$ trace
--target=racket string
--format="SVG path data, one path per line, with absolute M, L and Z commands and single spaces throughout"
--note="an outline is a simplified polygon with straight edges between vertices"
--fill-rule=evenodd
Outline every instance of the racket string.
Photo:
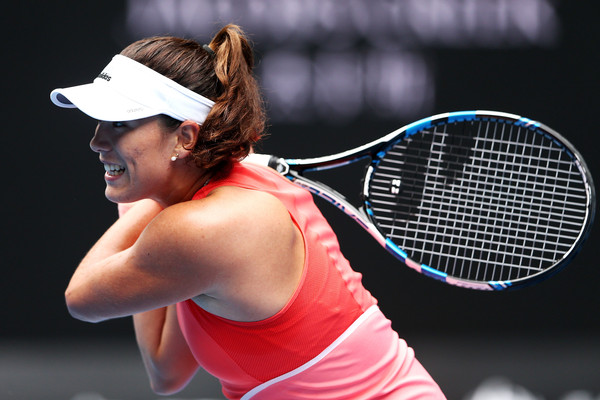
M 380 162 L 371 179 L 370 199 L 377 223 L 384 232 L 388 232 L 393 241 L 415 260 L 457 277 L 482 281 L 515 279 L 538 272 L 555 263 L 576 239 L 587 211 L 582 205 L 586 196 L 585 186 L 579 173 L 564 150 L 556 145 L 554 141 L 527 128 L 488 121 L 470 122 L 437 127 L 418 136 L 414 136 L 394 145 Z M 401 188 L 390 192 L 390 180 L 399 178 Z

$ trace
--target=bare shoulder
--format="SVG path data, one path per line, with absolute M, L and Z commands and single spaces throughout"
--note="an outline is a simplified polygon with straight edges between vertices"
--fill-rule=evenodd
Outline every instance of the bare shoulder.
M 254 242 L 262 242 L 266 237 L 282 235 L 291 228 L 291 219 L 286 209 L 280 201 L 272 195 L 258 191 L 228 186 L 219 188 L 212 192 L 204 199 L 185 202 L 174 205 L 162 211 L 148 227 L 148 233 L 161 236 L 161 240 L 170 242 L 181 251 L 183 246 L 187 244 L 196 249 L 216 250 L 220 247 L 229 247 L 229 252 L 246 247 Z
M 204 308 L 224 317 L 241 320 L 249 320 L 265 318 L 277 312 L 293 293 L 301 275 L 304 257 L 303 241 L 285 206 L 275 197 L 267 193 L 235 187 L 224 186 L 217 189 L 204 199 L 177 204 L 166 209 L 149 225 L 145 235 L 155 237 L 146 243 L 154 243 L 147 252 L 158 251 L 162 259 L 166 256 L 177 260 L 179 268 L 202 278 L 203 290 L 198 293 L 210 296 L 204 298 Z
M 203 239 L 211 238 L 231 240 L 236 238 L 249 237 L 259 234 L 266 234 L 275 232 L 279 229 L 288 229 L 291 219 L 287 210 L 277 198 L 265 192 L 227 186 L 218 188 L 203 199 L 190 201 L 172 206 L 166 209 L 161 217 L 170 225 L 178 228 L 187 234 L 192 230 L 202 234 Z

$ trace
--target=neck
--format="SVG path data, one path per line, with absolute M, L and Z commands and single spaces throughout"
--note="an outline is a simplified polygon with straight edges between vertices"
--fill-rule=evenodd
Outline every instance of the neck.
M 191 200 L 195 194 L 199 190 L 209 183 L 212 175 L 203 170 L 194 167 L 195 171 L 191 171 L 192 173 L 188 174 L 184 177 L 178 175 L 176 179 L 177 187 L 171 188 L 164 198 L 155 198 L 154 200 L 158 202 L 163 208 L 179 203 Z

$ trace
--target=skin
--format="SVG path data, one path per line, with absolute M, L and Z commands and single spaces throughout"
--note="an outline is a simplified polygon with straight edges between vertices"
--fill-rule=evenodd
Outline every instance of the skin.
M 167 132 L 156 116 L 145 119 L 122 123 L 100 122 L 90 145 L 104 163 L 119 166 L 119 174 L 105 174 L 107 198 L 113 202 L 134 204 L 120 207 L 121 216 L 88 252 L 75 271 L 65 293 L 68 310 L 75 318 L 92 322 L 133 315 L 136 338 L 154 391 L 161 394 L 170 394 L 181 390 L 199 369 L 179 328 L 175 308 L 176 303 L 192 298 L 205 310 L 228 319 L 243 321 L 258 321 L 276 314 L 287 302 L 294 292 L 301 277 L 304 260 L 304 247 L 301 234 L 278 199 L 266 193 L 228 186 L 215 189 L 205 199 L 190 201 L 195 192 L 203 186 L 208 178 L 203 170 L 187 159 L 199 133 L 199 125 L 186 120 L 174 132 Z M 178 160 L 170 161 L 175 154 Z

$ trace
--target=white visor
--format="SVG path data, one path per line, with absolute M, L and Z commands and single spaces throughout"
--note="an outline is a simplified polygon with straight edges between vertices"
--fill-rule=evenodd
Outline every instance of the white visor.
M 121 55 L 116 55 L 97 78 L 92 83 L 68 88 L 55 89 L 51 93 L 51 101 L 58 106 L 66 108 L 76 108 L 95 119 L 103 121 L 125 121 L 139 119 L 161 114 L 165 114 L 180 121 L 191 120 L 200 124 L 204 122 L 214 102 L 190 90 L 140 63 Z

